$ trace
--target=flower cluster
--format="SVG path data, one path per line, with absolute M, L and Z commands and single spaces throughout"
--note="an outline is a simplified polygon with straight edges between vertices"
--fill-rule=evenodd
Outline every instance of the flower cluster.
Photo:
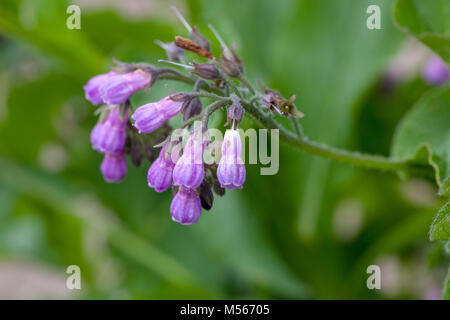
M 222 54 L 217 60 L 210 51 L 210 42 L 194 27 L 189 26 L 176 10 L 177 14 L 188 28 L 190 39 L 177 36 L 174 42 L 166 43 L 155 41 L 166 51 L 169 61 L 162 60 L 187 69 L 190 73 L 186 74 L 172 68 L 159 68 L 143 63 L 120 63 L 109 72 L 91 78 L 84 88 L 86 98 L 94 105 L 102 105 L 98 110 L 101 115 L 91 134 L 92 148 L 105 155 L 101 167 L 102 175 L 107 182 L 119 182 L 123 180 L 127 171 L 126 155 L 129 154 L 134 165 L 139 166 L 142 159 L 147 158 L 151 163 L 147 176 L 148 186 L 158 192 L 163 192 L 173 188 L 173 198 L 170 208 L 172 220 L 183 225 L 195 224 L 201 215 L 202 209 L 209 210 L 213 204 L 213 192 L 222 197 L 227 189 L 242 189 L 246 176 L 246 170 L 241 154 L 242 144 L 239 132 L 237 128 L 244 114 L 242 103 L 255 103 L 262 112 L 278 110 L 281 115 L 296 116 L 302 114 L 294 107 L 293 98 L 286 100 L 274 91 L 266 88 L 263 93 L 258 93 L 243 76 L 243 64 L 241 58 L 237 55 L 235 45 L 230 51 L 213 27 L 210 27 L 222 46 Z M 158 80 L 163 79 L 177 80 L 193 84 L 193 92 L 183 92 L 173 93 L 156 102 L 148 103 L 134 109 L 129 99 L 133 94 L 145 88 L 149 88 Z M 206 136 L 209 116 L 223 107 L 227 108 L 227 129 L 218 155 L 220 160 L 212 164 L 205 164 L 203 159 L 205 150 L 213 144 Z M 169 120 L 182 113 L 184 135 L 180 136 L 168 124 Z M 209 61 L 186 64 L 184 51 L 188 50 Z M 203 109 L 202 99 L 214 99 L 212 103 Z M 153 154 L 156 147 L 161 148 L 156 160 Z M 242 85 L 237 87 L 236 81 Z

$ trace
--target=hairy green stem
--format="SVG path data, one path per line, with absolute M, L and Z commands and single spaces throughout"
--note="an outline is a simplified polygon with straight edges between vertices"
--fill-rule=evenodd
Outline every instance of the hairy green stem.
M 402 170 L 406 168 L 407 166 L 405 162 L 397 161 L 381 156 L 368 155 L 330 147 L 326 145 L 311 141 L 304 137 L 299 137 L 287 130 L 279 124 L 272 118 L 261 111 L 249 103 L 241 103 L 246 110 L 259 124 L 268 129 L 279 129 L 280 136 L 281 140 L 301 150 L 311 154 L 346 163 L 369 168 L 392 171 Z
M 291 117 L 291 121 L 294 129 L 296 133 L 298 138 L 302 138 L 303 136 L 303 131 L 302 127 L 298 121 L 299 120 L 295 117 Z
M 218 100 L 208 106 L 202 113 L 202 126 L 203 130 L 206 130 L 207 128 L 209 118 L 213 112 L 214 112 L 228 103 L 232 102 L 231 101 L 231 99 L 227 98 L 225 99 Z
M 270 115 L 266 114 L 251 103 L 244 99 L 240 98 L 240 103 L 251 117 L 259 124 L 263 127 L 269 129 L 278 129 L 282 141 L 298 149 L 308 153 L 314 155 L 357 166 L 373 169 L 388 171 L 408 171 L 425 176 L 429 176 L 429 169 L 422 166 L 414 165 L 404 161 L 398 161 L 384 156 L 372 155 L 349 151 L 332 147 L 312 141 L 302 135 L 298 136 L 287 130 L 273 119 Z M 180 81 L 194 85 L 196 80 L 171 69 L 168 69 L 172 71 L 161 72 L 160 78 Z M 216 93 L 213 95 L 202 93 L 199 96 L 221 99 L 215 102 L 225 103 L 231 101 L 227 98 L 222 96 L 224 93 L 222 90 L 208 86 L 201 86 L 206 91 Z M 219 107 L 208 110 L 209 115 Z M 200 118 L 191 119 L 192 123 Z
M 255 95 L 256 93 L 256 91 L 253 86 L 244 75 L 240 75 L 239 79 L 249 90 L 252 95 Z

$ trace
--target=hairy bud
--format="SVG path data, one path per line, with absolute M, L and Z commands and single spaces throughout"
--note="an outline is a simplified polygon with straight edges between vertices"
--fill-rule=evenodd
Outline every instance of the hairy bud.
M 243 71 L 243 64 L 241 58 L 236 54 L 235 49 L 235 45 L 233 45 L 232 52 L 230 53 L 228 49 L 223 49 L 223 52 L 221 58 L 217 60 L 217 62 L 222 69 L 223 69 L 226 74 L 232 77 L 239 77 L 239 76 Z
M 194 69 L 192 72 L 207 80 L 215 80 L 220 79 L 220 74 L 218 70 L 214 64 L 212 63 L 194 63 Z
M 202 105 L 200 100 L 197 96 L 192 98 L 185 101 L 182 107 L 181 112 L 183 116 L 183 120 L 186 121 L 191 118 L 201 113 L 202 109 Z
M 235 102 L 228 108 L 227 113 L 227 123 L 224 125 L 227 125 L 231 123 L 236 122 L 236 124 L 239 124 L 244 114 L 244 110 L 241 105 L 237 102 Z

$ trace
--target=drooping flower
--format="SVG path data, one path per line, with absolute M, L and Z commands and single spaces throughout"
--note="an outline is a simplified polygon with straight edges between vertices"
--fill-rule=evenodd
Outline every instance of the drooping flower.
M 90 79 L 88 82 L 84 87 L 85 95 L 86 99 L 90 101 L 93 105 L 98 105 L 103 103 L 104 102 L 102 98 L 101 97 L 100 91 L 100 87 L 105 83 L 112 77 L 118 74 L 114 72 L 109 72 L 107 73 L 98 75 Z
M 106 181 L 111 183 L 118 182 L 122 181 L 125 176 L 127 172 L 127 167 L 126 158 L 124 153 L 112 154 L 106 153 L 100 167 L 103 176 Z
M 117 74 L 107 79 L 104 84 L 100 86 L 99 90 L 100 92 L 100 96 L 104 103 L 109 104 L 120 104 L 124 102 L 134 93 L 141 90 L 150 85 L 152 78 L 151 74 L 140 69 L 127 73 L 121 74 Z
M 450 72 L 448 67 L 444 61 L 439 57 L 439 56 L 435 55 L 429 59 L 425 66 L 423 71 L 423 75 L 425 79 L 429 84 L 436 85 L 441 85 L 445 83 L 450 80 Z
M 180 101 L 175 101 L 171 99 L 171 96 L 168 96 L 157 102 L 146 104 L 140 107 L 133 113 L 132 117 L 135 121 L 134 125 L 139 131 L 139 133 L 150 133 L 156 130 L 164 124 L 167 120 L 179 113 L 184 102 Z
M 161 192 L 165 191 L 171 187 L 172 183 L 172 174 L 175 163 L 172 154 L 168 153 L 167 150 L 168 143 L 166 143 L 163 148 L 162 148 L 158 157 L 149 168 L 147 178 L 149 187 L 154 188 L 156 192 Z
M 173 182 L 175 186 L 180 186 L 193 189 L 199 187 L 204 177 L 204 168 L 203 157 L 204 145 L 202 139 L 194 132 L 188 139 L 184 148 L 183 154 L 176 163 L 173 172 Z
M 231 124 L 233 124 L 233 129 L 235 125 L 239 125 L 240 121 L 241 121 L 244 114 L 244 110 L 241 105 L 237 102 L 235 102 L 228 108 L 227 113 L 227 121 L 224 126 Z
M 98 151 L 102 153 L 120 153 L 123 151 L 126 139 L 126 126 L 128 119 L 128 113 L 122 120 L 120 115 L 119 108 L 115 108 L 110 110 L 107 117 L 101 122 L 95 125 L 91 133 L 90 137 L 93 148 Z
M 237 188 L 241 189 L 245 181 L 246 175 L 245 165 L 241 157 L 241 139 L 238 131 L 232 129 L 226 131 L 222 147 L 222 156 L 217 169 L 217 177 L 222 187 L 229 189 L 233 189 Z
M 181 224 L 186 225 L 195 224 L 198 220 L 201 214 L 201 201 L 199 196 L 195 190 L 193 189 L 181 187 L 180 189 L 174 197 L 171 204 L 170 209 L 172 220 Z

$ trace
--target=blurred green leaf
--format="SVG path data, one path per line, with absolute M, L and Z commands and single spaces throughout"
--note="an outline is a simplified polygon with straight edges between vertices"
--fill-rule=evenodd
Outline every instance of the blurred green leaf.
M 420 0 L 397 0 L 394 10 L 394 17 L 397 23 L 402 29 L 410 32 L 422 42 L 444 58 L 448 62 L 450 62 L 450 2 L 447 0 L 430 0 L 426 1 Z
M 392 156 L 398 159 L 407 160 L 420 164 L 432 166 L 435 172 L 435 180 L 440 187 L 444 178 L 450 174 L 450 86 L 447 87 L 434 89 L 423 96 L 414 107 L 402 120 L 397 127 L 392 148 Z
M 45 6 L 45 3 L 23 1 L 22 4 L 28 3 L 31 5 L 42 6 L 40 11 L 38 8 L 31 8 L 30 11 L 33 16 L 22 19 L 11 10 L 5 4 L 0 4 L 0 30 L 10 36 L 19 38 L 37 46 L 45 52 L 65 63 L 68 68 L 73 72 L 73 76 L 84 77 L 85 74 L 99 73 L 103 71 L 105 59 L 102 53 L 98 51 L 96 47 L 87 40 L 81 30 L 69 30 L 66 26 L 66 7 L 65 2 L 51 2 L 53 6 Z
M 91 43 L 95 43 L 97 47 L 110 56 L 128 62 L 137 62 L 144 61 L 150 63 L 156 63 L 157 59 L 165 56 L 164 50 L 153 42 L 157 39 L 166 42 L 173 41 L 174 37 L 174 28 L 166 22 L 156 20 L 142 21 L 125 20 L 115 12 L 109 11 L 104 12 L 97 12 L 87 13 L 83 15 L 83 25 L 82 29 L 85 36 Z M 105 30 L 106 26 L 107 32 Z
M 431 226 L 429 233 L 429 237 L 431 241 L 438 240 L 450 240 L 450 202 L 448 202 L 440 209 Z
M 16 164 L 5 158 L 0 158 L 0 165 L 2 169 L 0 172 L 0 182 L 10 188 L 28 196 L 52 208 L 58 212 L 66 212 L 78 219 L 84 224 L 89 226 L 101 234 L 110 241 L 112 245 L 122 251 L 137 263 L 142 265 L 146 268 L 169 282 L 184 286 L 191 286 L 194 282 L 195 277 L 181 265 L 156 247 L 130 232 L 126 227 L 105 212 L 95 210 L 86 203 L 87 196 L 66 188 L 63 184 L 57 182 L 49 176 L 44 177 Z
M 236 192 L 227 192 L 227 199 L 216 197 L 214 207 L 214 212 L 204 214 L 203 223 L 199 225 L 200 231 L 210 240 L 205 245 L 210 252 L 214 251 L 224 263 L 231 266 L 244 279 L 252 284 L 268 288 L 282 297 L 289 298 L 299 298 L 304 297 L 307 290 L 306 286 L 295 275 L 277 254 L 262 232 L 260 221 L 250 214 L 252 209 L 237 205 L 241 202 Z
M 447 177 L 442 184 L 439 190 L 439 195 L 442 196 L 446 197 L 450 197 L 450 176 L 447 176 Z

